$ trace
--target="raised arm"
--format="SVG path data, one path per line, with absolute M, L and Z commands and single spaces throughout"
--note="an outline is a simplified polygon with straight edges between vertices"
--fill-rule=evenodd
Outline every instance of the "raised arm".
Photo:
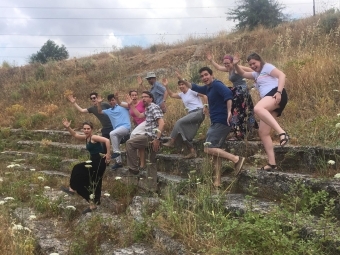
M 167 89 L 166 90 L 171 98 L 181 99 L 178 94 L 179 93 L 176 93 L 172 92 L 168 86 L 168 80 L 165 78 L 163 78 L 162 81 L 163 86 Z
M 233 64 L 236 71 L 239 75 L 245 78 L 254 80 L 254 78 L 252 74 L 253 71 L 249 71 L 249 72 L 244 70 L 241 66 L 238 65 L 240 61 L 239 54 L 237 53 L 236 52 L 233 58 Z
M 213 55 L 211 53 L 207 53 L 206 58 L 207 56 L 208 61 L 218 70 L 221 71 L 228 72 L 228 71 L 225 66 L 220 65 L 215 62 L 213 58 Z
M 142 91 L 148 90 L 143 86 L 143 79 L 139 76 L 138 75 L 137 80 L 138 86 L 140 90 L 140 94 Z
M 117 104 L 127 109 L 129 109 L 129 106 L 127 102 L 121 102 L 119 98 L 119 93 L 117 92 L 113 95 L 115 95 L 115 99 Z
M 71 135 L 77 139 L 82 140 L 83 140 L 87 137 L 85 135 L 81 135 L 77 133 L 70 127 L 71 121 L 69 121 L 65 118 L 63 118 L 62 122 L 64 126 L 69 132 Z
M 101 104 L 103 100 L 101 96 L 99 94 L 97 97 L 97 109 L 99 114 L 104 114 L 104 112 L 102 110 Z
M 192 87 L 191 83 L 184 79 L 183 78 L 179 72 L 177 71 L 175 71 L 176 75 L 178 79 L 178 80 L 183 81 L 186 86 L 191 89 Z
M 245 72 L 253 72 L 253 68 L 252 70 L 250 67 L 239 65 L 240 68 Z
M 76 98 L 72 95 L 68 95 L 68 97 L 67 97 L 70 102 L 75 106 L 78 111 L 84 113 L 88 113 L 88 110 L 80 107 L 76 102 Z

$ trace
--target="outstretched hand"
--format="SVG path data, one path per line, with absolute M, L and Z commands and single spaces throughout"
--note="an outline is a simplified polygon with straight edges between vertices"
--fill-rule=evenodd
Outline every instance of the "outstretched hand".
M 182 77 L 182 76 L 179 71 L 175 71 L 176 75 L 178 79 L 179 80 L 183 80 Z
M 163 86 L 167 87 L 168 83 L 168 80 L 165 78 L 163 78 L 162 81 Z
M 99 103 L 103 102 L 103 98 L 99 95 L 97 97 L 97 103 Z
M 63 118 L 62 122 L 65 128 L 69 128 L 70 127 L 71 121 L 69 121 L 65 118 Z
M 126 103 L 130 106 L 132 104 L 132 100 L 129 94 L 127 94 L 126 97 Z
M 75 103 L 76 101 L 76 96 L 75 98 L 72 94 L 67 96 L 68 100 L 72 103 Z
M 213 56 L 209 51 L 206 55 L 206 58 L 209 59 L 207 60 L 211 62 L 213 60 Z
M 139 76 L 138 75 L 137 80 L 138 85 L 140 85 L 141 86 L 143 82 L 142 78 Z
M 233 64 L 238 64 L 240 61 L 240 55 L 237 51 L 233 56 Z

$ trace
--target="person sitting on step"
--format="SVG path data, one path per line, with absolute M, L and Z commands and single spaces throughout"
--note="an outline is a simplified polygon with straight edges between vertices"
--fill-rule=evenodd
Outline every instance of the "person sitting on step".
M 135 126 L 131 133 L 130 138 L 131 139 L 138 135 L 144 135 L 145 133 L 145 123 L 146 125 L 145 116 L 144 118 L 140 118 L 135 114 L 133 109 L 129 106 L 127 102 L 120 102 L 118 93 L 116 93 L 115 96 L 116 100 L 119 105 L 128 109 L 133 122 Z M 129 93 L 129 97 L 132 99 L 131 103 L 134 107 L 139 113 L 144 113 L 145 111 L 145 106 L 143 100 L 139 100 L 138 97 L 138 92 L 135 90 L 130 90 Z M 145 149 L 138 149 L 138 154 L 140 161 L 140 168 L 145 168 Z
M 151 163 L 156 163 L 156 153 L 159 151 L 161 136 L 164 129 L 164 124 L 163 113 L 160 107 L 153 103 L 154 98 L 152 93 L 148 91 L 142 91 L 142 99 L 144 103 L 145 107 L 145 112 L 141 113 L 135 108 L 129 95 L 126 100 L 129 105 L 136 115 L 140 118 L 146 118 L 145 129 L 145 135 L 138 135 L 130 139 L 126 143 L 126 147 L 127 159 L 128 171 L 124 173 L 127 175 L 138 176 L 141 170 L 138 163 L 137 149 L 147 148 L 150 155 L 149 159 Z
M 98 94 L 97 100 L 98 104 L 97 105 L 99 114 L 106 114 L 111 121 L 114 130 L 110 132 L 110 138 L 113 150 L 112 159 L 116 159 L 116 163 L 112 167 L 113 170 L 123 167 L 121 156 L 120 148 L 120 144 L 123 138 L 130 134 L 131 126 L 129 111 L 125 108 L 117 104 L 114 94 L 108 94 L 107 98 L 112 108 L 103 110 L 101 107 L 101 103 L 103 100 Z

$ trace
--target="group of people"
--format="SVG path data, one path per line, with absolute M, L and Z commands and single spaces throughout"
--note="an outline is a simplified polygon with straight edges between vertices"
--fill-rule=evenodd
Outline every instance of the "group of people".
M 162 84 L 157 81 L 155 73 L 149 72 L 145 78 L 151 86 L 151 90 L 146 90 L 143 86 L 143 80 L 140 76 L 136 79 L 143 92 L 139 101 L 137 90 L 131 90 L 124 103 L 120 101 L 117 94 L 110 94 L 107 98 L 109 103 L 104 103 L 102 97 L 95 93 L 89 95 L 94 105 L 84 110 L 76 103 L 76 99 L 71 94 L 68 98 L 80 112 L 94 114 L 102 124 L 102 137 L 92 135 L 93 127 L 91 123 L 83 123 L 84 135 L 77 134 L 70 127 L 70 122 L 66 120 L 62 122 L 72 135 L 79 139 L 84 139 L 91 156 L 93 173 L 86 178 L 79 178 L 80 170 L 87 166 L 82 163 L 76 165 L 72 172 L 69 188 L 62 187 L 64 191 L 72 195 L 76 192 L 91 202 L 91 194 L 95 195 L 92 203 L 85 213 L 94 210 L 100 202 L 100 192 L 102 179 L 106 166 L 110 159 L 115 159 L 116 163 L 111 168 L 115 170 L 123 166 L 120 155 L 119 145 L 130 134 L 130 138 L 126 142 L 127 170 L 122 174 L 132 176 L 138 176 L 141 170 L 145 169 L 145 149 L 150 154 L 149 161 L 155 164 L 155 157 L 161 145 L 161 140 L 165 125 L 164 116 L 166 109 L 165 103 L 168 96 L 182 100 L 185 107 L 188 111 L 187 115 L 179 119 L 174 126 L 169 141 L 162 145 L 173 148 L 176 138 L 180 135 L 183 142 L 188 146 L 190 153 L 183 158 L 192 158 L 197 157 L 192 141 L 205 117 L 209 113 L 211 124 L 207 132 L 204 152 L 212 156 L 214 164 L 213 183 L 218 188 L 221 184 L 221 167 L 222 159 L 227 159 L 235 163 L 235 175 L 239 174 L 245 161 L 244 157 L 232 154 L 222 149 L 228 134 L 232 131 L 236 139 L 240 140 L 244 139 L 249 131 L 257 128 L 268 158 L 268 164 L 260 169 L 268 172 L 277 169 L 273 144 L 270 134 L 272 128 L 278 133 L 281 147 L 289 142 L 289 135 L 281 128 L 276 119 L 280 116 L 288 100 L 285 88 L 285 74 L 274 66 L 263 61 L 257 53 L 252 53 L 247 57 L 248 67 L 239 65 L 240 59 L 238 54 L 224 56 L 223 61 L 224 66 L 217 64 L 211 54 L 207 54 L 207 58 L 216 69 L 229 73 L 229 80 L 234 85 L 230 89 L 222 82 L 214 78 L 212 69 L 208 67 L 202 67 L 199 72 L 203 86 L 186 81 L 177 71 L 179 93 L 175 93 L 170 90 L 167 79 L 162 79 Z M 255 86 L 260 92 L 260 101 L 254 106 L 244 78 L 255 81 Z M 91 182 L 97 184 L 94 191 L 85 188 L 91 186 Z M 130 115 L 136 128 L 131 133 Z M 98 160 L 99 146 L 103 147 L 101 159 Z M 255 121 L 255 113 L 260 120 L 259 124 Z M 112 148 L 112 157 L 110 151 L 110 141 Z

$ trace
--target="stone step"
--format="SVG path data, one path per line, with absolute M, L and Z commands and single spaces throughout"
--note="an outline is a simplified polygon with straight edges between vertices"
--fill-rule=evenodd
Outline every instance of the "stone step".
M 50 154 L 56 156 L 60 156 L 72 158 L 76 158 L 80 155 L 86 155 L 84 154 L 88 152 L 87 151 L 85 147 L 85 143 L 83 144 L 73 144 L 56 142 L 36 141 L 21 140 L 17 142 L 19 149 L 23 148 L 27 149 L 28 147 L 30 151 L 38 152 L 39 153 Z
M 289 171 L 303 171 L 308 173 L 316 171 L 321 168 L 326 168 L 329 166 L 327 162 L 331 160 L 335 161 L 335 165 L 332 166 L 333 169 L 340 169 L 340 148 L 331 148 L 304 146 L 287 146 L 283 147 L 279 146 L 274 146 L 275 155 L 279 166 L 282 169 L 289 169 Z M 83 153 L 87 153 L 84 145 L 80 144 L 79 145 L 66 143 L 53 142 L 31 141 L 17 141 L 18 145 L 36 150 L 42 152 L 46 152 L 69 157 L 77 157 Z M 248 155 L 248 162 L 253 163 L 251 164 L 257 163 L 261 165 L 266 164 L 266 158 L 259 142 L 227 141 L 227 151 L 237 155 L 245 156 Z M 168 150 L 163 148 L 158 156 L 157 156 L 160 162 L 160 169 L 163 171 L 166 167 L 175 170 L 183 167 L 184 169 L 177 172 L 184 172 L 189 169 L 201 166 L 202 159 L 199 158 L 187 160 L 183 159 L 183 154 L 171 154 L 167 153 Z M 126 161 L 126 153 L 123 149 L 122 152 L 123 161 Z M 207 158 L 207 156 L 204 152 L 200 158 Z M 171 165 L 168 164 L 172 161 Z
M 313 192 L 326 191 L 329 195 L 330 198 L 336 198 L 335 214 L 338 219 L 340 219 L 340 202 L 338 198 L 340 194 L 340 180 L 335 178 L 326 178 L 322 177 L 318 178 L 308 174 L 287 173 L 278 171 L 274 172 L 247 170 L 243 170 L 238 177 L 233 190 L 243 194 L 250 194 L 255 193 L 257 197 L 273 200 L 279 200 L 286 196 L 295 187 L 304 186 L 304 189 L 309 189 Z
M 35 140 L 39 141 L 44 140 L 49 140 L 55 142 L 62 142 L 79 144 L 82 143 L 78 140 L 73 138 L 71 134 L 67 131 L 63 130 L 50 130 L 46 129 L 42 130 L 34 130 L 14 129 L 10 129 L 10 134 L 22 140 Z M 83 134 L 83 132 L 77 131 L 76 132 L 76 133 L 81 134 Z

